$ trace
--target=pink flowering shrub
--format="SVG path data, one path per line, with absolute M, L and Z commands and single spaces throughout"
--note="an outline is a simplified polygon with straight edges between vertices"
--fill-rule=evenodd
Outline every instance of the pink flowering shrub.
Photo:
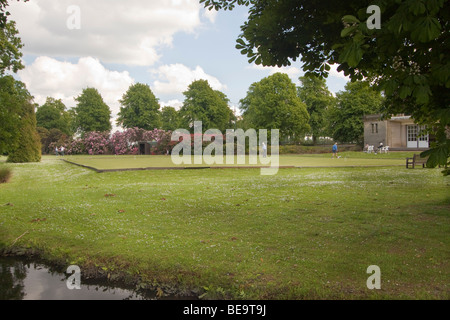
M 130 154 L 138 154 L 139 149 L 138 146 L 138 142 L 143 140 L 143 135 L 145 131 L 142 129 L 136 128 L 132 128 L 122 132 L 118 131 L 113 134 L 110 138 L 110 148 L 113 154 L 119 155 Z
M 84 144 L 87 151 L 89 155 L 100 155 L 107 154 L 109 150 L 109 132 L 89 132 L 84 138 Z
M 79 139 L 75 139 L 77 140 L 72 140 L 67 143 L 64 146 L 66 150 L 65 153 L 69 155 L 74 155 L 85 154 L 87 153 L 86 148 L 86 147 L 83 140 Z M 53 146 L 52 150 L 56 149 Z
M 156 145 L 152 148 L 151 153 L 154 154 L 167 154 L 167 152 L 170 152 L 172 148 L 171 139 L 172 132 L 168 131 L 168 132 L 159 129 L 155 129 L 151 131 L 145 131 L 143 135 L 143 141 L 147 141 L 156 142 Z M 177 141 L 175 144 L 178 143 Z
M 131 128 L 122 132 L 118 131 L 110 135 L 108 132 L 91 132 L 86 134 L 84 138 L 81 138 L 70 141 L 63 146 L 66 148 L 66 154 L 71 155 L 85 154 L 94 155 L 110 154 L 119 155 L 135 155 L 139 154 L 139 142 L 153 142 L 152 154 L 166 154 L 172 148 L 171 137 L 171 132 L 166 132 L 163 130 L 157 129 L 149 131 L 137 128 Z

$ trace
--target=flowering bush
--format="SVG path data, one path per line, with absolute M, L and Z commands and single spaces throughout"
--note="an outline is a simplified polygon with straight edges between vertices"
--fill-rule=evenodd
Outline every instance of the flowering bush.
M 135 155 L 139 154 L 139 147 L 138 143 L 142 141 L 149 142 L 156 142 L 151 151 L 152 154 L 166 154 L 171 148 L 171 132 L 167 132 L 163 130 L 157 129 L 149 131 L 137 128 L 131 128 L 122 132 L 118 131 L 110 135 L 109 132 L 91 132 L 85 135 L 85 137 L 70 141 L 63 146 L 66 148 L 66 154 L 71 155 L 85 154 L 96 155 L 108 154 L 121 155 Z M 55 150 L 56 144 L 51 144 L 50 146 L 51 150 Z
M 110 148 L 113 154 L 119 155 L 130 154 L 138 154 L 139 151 L 138 146 L 138 142 L 143 140 L 143 137 L 145 130 L 137 128 L 132 128 L 122 132 L 117 131 L 113 134 L 110 139 Z
M 87 153 L 85 144 L 83 140 L 79 139 L 75 140 L 70 141 L 65 147 L 66 149 L 66 154 L 72 155 L 85 154 Z M 56 149 L 53 146 L 52 150 Z
M 143 141 L 149 141 L 156 142 L 156 146 L 153 147 L 151 151 L 152 154 L 166 154 L 170 151 L 171 147 L 171 137 L 172 133 L 169 131 L 167 132 L 163 130 L 157 129 L 152 130 L 154 131 L 145 131 L 143 135 Z
M 85 136 L 84 140 L 84 144 L 87 151 L 89 155 L 98 155 L 107 154 L 109 150 L 109 132 L 102 132 L 104 133 L 96 132 L 90 132 Z

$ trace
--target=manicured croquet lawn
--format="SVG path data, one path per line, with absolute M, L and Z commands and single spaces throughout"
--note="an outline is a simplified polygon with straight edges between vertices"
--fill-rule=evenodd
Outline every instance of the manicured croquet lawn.
M 202 164 L 196 164 L 192 156 L 190 164 L 174 164 L 170 156 L 106 156 L 67 156 L 63 158 L 68 161 L 101 170 L 129 169 L 146 168 L 178 168 L 185 167 L 189 168 L 194 167 L 228 167 L 245 166 L 249 167 L 258 166 L 270 166 L 275 159 L 267 158 L 268 163 L 262 164 L 258 158 L 256 164 L 250 163 L 248 156 L 245 163 L 239 163 L 236 156 L 232 162 L 228 164 L 224 156 L 222 163 L 207 164 L 204 160 Z M 408 153 L 372 154 L 367 154 L 359 152 L 347 152 L 339 154 L 339 159 L 332 159 L 331 154 L 311 155 L 279 155 L 279 167 L 356 167 L 379 166 L 404 166 L 406 156 L 412 156 L 412 153 Z
M 0 185 L 0 248 L 9 250 L 25 248 L 38 250 L 47 260 L 56 260 L 79 265 L 81 269 L 96 268 L 111 275 L 135 276 L 143 284 L 158 287 L 166 293 L 174 288 L 192 290 L 203 298 L 285 299 L 419 299 L 449 299 L 450 261 L 449 239 L 450 227 L 450 178 L 442 176 L 439 169 L 407 169 L 402 166 L 372 167 L 282 168 L 275 176 L 261 176 L 259 169 L 126 171 L 100 173 L 61 161 L 56 156 L 46 156 L 40 164 L 5 164 L 14 170 L 10 183 Z M 356 155 L 349 153 L 346 161 L 369 160 L 381 165 L 386 161 L 405 163 L 403 155 L 392 156 Z M 370 265 L 378 265 L 381 271 L 381 290 L 368 290 L 366 283 L 369 276 L 366 271 Z M 109 164 L 110 158 L 129 164 L 133 157 L 77 157 L 115 169 L 118 164 Z M 292 157 L 292 161 L 317 163 L 346 160 L 324 156 Z

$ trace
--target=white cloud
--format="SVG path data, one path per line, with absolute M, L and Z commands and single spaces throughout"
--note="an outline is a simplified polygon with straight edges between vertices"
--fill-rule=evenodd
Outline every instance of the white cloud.
M 304 75 L 304 72 L 300 69 L 296 67 L 292 66 L 284 67 L 273 67 L 253 64 L 250 66 L 246 68 L 262 71 L 267 71 L 269 75 L 272 75 L 279 72 L 279 73 L 283 73 L 287 74 L 296 85 L 300 84 L 298 78 Z
M 121 1 L 101 0 L 92 1 L 84 0 L 35 0 L 26 3 L 11 1 L 9 9 L 17 23 L 21 38 L 25 44 L 24 52 L 36 55 L 67 57 L 94 56 L 104 62 L 143 66 L 153 65 L 160 57 L 159 48 L 172 45 L 173 37 L 177 32 L 193 33 L 201 24 L 200 18 L 202 14 L 211 21 L 215 20 L 215 15 L 211 13 L 206 14 L 197 0 L 162 0 L 158 1 L 136 0 Z M 71 6 L 78 6 L 80 10 L 80 29 L 70 30 L 67 26 L 67 21 L 72 18 L 72 13 L 66 10 Z
M 68 108 L 73 108 L 76 104 L 74 98 L 80 95 L 83 89 L 90 87 L 96 88 L 102 96 L 104 101 L 111 109 L 114 118 L 120 110 L 120 104 L 118 101 L 134 82 L 133 78 L 126 72 L 119 72 L 106 69 L 98 60 L 91 57 L 80 58 L 76 64 L 59 61 L 55 59 L 47 57 L 38 57 L 34 62 L 23 70 L 19 71 L 18 75 L 21 81 L 25 83 L 30 92 L 35 98 L 35 102 L 40 105 L 44 104 L 47 97 L 52 97 L 57 99 L 61 99 Z
M 177 99 L 172 99 L 174 100 L 170 100 L 167 102 L 161 102 L 160 100 L 161 109 L 165 107 L 172 107 L 176 109 L 176 110 L 180 110 L 183 105 L 183 102 Z
M 210 10 L 208 9 L 204 9 L 203 14 L 204 17 L 208 19 L 211 23 L 214 23 L 216 20 L 216 16 L 217 18 L 218 11 L 214 10 L 215 9 Z
M 157 80 L 153 82 L 152 88 L 157 95 L 164 94 L 180 94 L 188 89 L 188 87 L 193 81 L 203 79 L 208 81 L 211 87 L 215 90 L 225 90 L 226 86 L 213 76 L 209 75 L 198 65 L 194 70 L 182 64 L 161 65 L 159 68 L 150 70 L 150 72 L 164 81 Z
M 332 65 L 331 64 L 331 68 L 329 72 L 329 76 L 332 77 L 343 79 L 350 81 L 350 78 L 346 76 L 345 75 L 343 71 L 339 72 L 337 71 L 338 65 L 336 64 Z

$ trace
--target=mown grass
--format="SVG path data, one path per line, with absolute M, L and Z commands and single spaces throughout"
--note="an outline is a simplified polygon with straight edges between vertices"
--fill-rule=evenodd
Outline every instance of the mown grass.
M 371 168 L 320 168 L 282 169 L 274 176 L 263 176 L 255 169 L 142 171 L 97 173 L 47 157 L 39 164 L 8 164 L 15 174 L 9 183 L 0 185 L 0 248 L 18 247 L 38 249 L 49 259 L 64 259 L 68 264 L 77 264 L 82 267 L 93 266 L 112 274 L 119 272 L 138 277 L 144 283 L 166 289 L 173 287 L 194 289 L 205 298 L 288 299 L 449 299 L 449 259 L 449 177 L 442 177 L 440 170 L 428 169 L 407 170 L 401 167 Z M 366 286 L 368 265 L 377 265 L 381 268 L 382 290 L 369 290 Z
M 174 164 L 170 156 L 107 156 L 66 156 L 65 159 L 71 162 L 101 170 L 128 169 L 138 168 L 201 167 L 225 167 L 248 166 L 269 166 L 274 164 L 275 159 L 269 157 L 270 162 L 266 164 L 262 164 L 259 158 L 256 164 L 250 164 L 248 156 L 243 164 L 239 163 L 237 157 L 229 164 L 224 158 L 221 164 L 214 163 L 210 165 L 204 161 L 200 164 L 194 164 L 194 158 L 191 156 L 191 164 L 182 164 L 178 165 Z M 340 159 L 332 159 L 331 154 L 303 155 L 279 155 L 279 166 L 284 167 L 288 166 L 299 167 L 356 167 L 379 166 L 404 166 L 406 157 L 411 153 L 391 154 L 367 154 L 360 152 L 347 152 L 339 154 Z

